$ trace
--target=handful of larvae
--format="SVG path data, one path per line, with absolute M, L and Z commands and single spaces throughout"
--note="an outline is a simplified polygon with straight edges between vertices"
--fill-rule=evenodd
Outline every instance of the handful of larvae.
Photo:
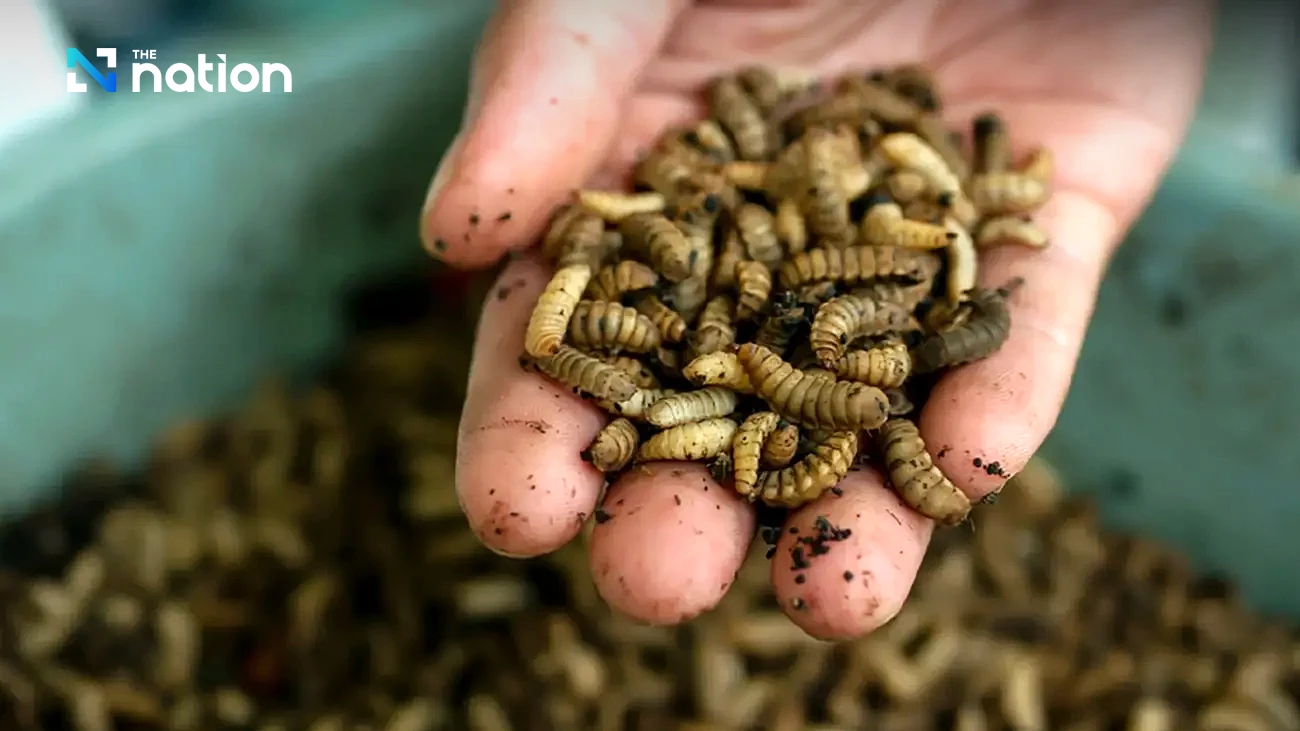
M 913 421 L 938 373 L 986 357 L 1001 348 L 1011 328 L 1007 298 L 1019 281 L 992 290 L 976 287 L 979 250 L 1007 244 L 1043 248 L 1049 239 L 1030 217 L 1050 198 L 1053 158 L 1045 148 L 1013 162 L 1007 127 L 995 112 L 982 113 L 970 124 L 971 152 L 965 152 L 963 135 L 943 126 L 938 96 L 923 69 L 909 66 L 843 76 L 828 87 L 756 66 L 713 81 L 708 91 L 709 117 L 693 127 L 668 130 L 634 168 L 635 193 L 585 189 L 557 212 L 542 242 L 543 254 L 558 267 L 528 321 L 523 362 L 614 415 L 582 455 L 606 474 L 655 460 L 708 461 L 715 476 L 752 501 L 794 508 L 834 489 L 864 453 L 877 452 L 891 485 L 910 506 L 944 526 L 963 522 L 972 504 L 933 463 Z

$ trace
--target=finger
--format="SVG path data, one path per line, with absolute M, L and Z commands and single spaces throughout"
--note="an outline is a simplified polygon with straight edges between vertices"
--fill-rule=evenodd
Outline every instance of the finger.
M 583 0 L 522 0 L 506 4 L 490 25 L 477 53 L 470 103 L 462 131 L 442 161 L 431 187 L 422 220 L 422 240 L 431 253 L 453 264 L 476 268 L 495 262 L 505 251 L 528 245 L 545 224 L 554 206 L 590 175 L 601 162 L 617 130 L 623 101 L 645 64 L 652 58 L 685 0 L 653 0 L 622 4 Z
M 662 625 L 680 623 L 716 606 L 733 583 L 752 542 L 756 520 L 752 509 L 732 491 L 720 487 L 699 464 L 660 462 L 634 469 L 612 486 L 603 503 L 601 519 L 593 530 L 589 547 L 592 572 L 599 593 L 615 610 L 645 622 Z
M 600 473 L 582 461 L 579 455 L 606 421 L 600 411 L 548 379 L 520 368 L 519 361 L 527 318 L 550 273 L 536 258 L 529 256 L 509 262 L 488 295 L 478 329 L 466 399 L 460 423 L 456 469 L 456 485 L 460 503 L 476 535 L 492 550 L 515 557 L 542 555 L 565 544 L 580 531 L 583 521 L 591 514 L 604 480 Z
M 811 636 L 825 640 L 849 639 L 866 634 L 892 619 L 901 608 L 911 588 L 931 535 L 933 524 L 902 503 L 873 469 L 854 471 L 841 483 L 842 495 L 828 493 L 790 516 L 771 560 L 771 578 L 778 601 L 791 620 Z

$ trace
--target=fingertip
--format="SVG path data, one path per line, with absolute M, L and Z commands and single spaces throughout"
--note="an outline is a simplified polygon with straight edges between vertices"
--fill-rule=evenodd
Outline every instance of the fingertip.
M 464 129 L 438 169 L 422 217 L 421 234 L 427 250 L 450 264 L 473 269 L 492 264 L 506 252 L 526 247 L 542 232 L 553 210 L 572 189 L 581 185 L 603 162 L 618 130 L 624 101 L 684 3 L 665 0 L 624 5 L 566 0 L 531 0 L 506 4 L 494 18 L 476 55 L 470 106 Z
M 735 493 L 718 485 L 703 466 L 690 463 L 652 463 L 635 468 L 610 488 L 590 540 L 590 566 L 600 596 L 615 610 L 641 621 L 660 626 L 684 622 L 716 606 L 730 588 L 748 552 L 756 525 L 752 508 Z
M 457 455 L 456 476 L 459 501 L 473 531 L 488 548 L 510 557 L 532 557 L 556 550 L 577 536 L 587 518 L 591 516 L 604 480 L 603 475 L 581 460 L 579 454 L 599 430 L 605 419 L 598 411 L 542 377 L 521 371 L 518 378 L 505 379 L 497 389 L 497 406 L 463 418 Z
M 556 208 L 564 202 L 574 184 L 555 185 L 555 180 L 541 181 L 513 165 L 503 170 L 489 157 L 476 160 L 472 157 L 479 133 L 471 133 L 464 152 L 450 152 L 437 174 L 421 217 L 420 235 L 426 249 L 433 256 L 453 266 L 468 269 L 481 269 L 495 264 L 507 253 L 527 248 L 541 235 Z M 548 169 L 550 165 L 534 162 L 538 169 Z
M 867 634 L 892 619 L 902 607 L 914 581 L 931 534 L 933 524 L 905 506 L 872 469 L 852 472 L 841 485 L 842 495 L 829 493 L 794 513 L 787 522 L 771 561 L 771 578 L 780 606 L 793 622 L 810 635 L 821 640 L 846 640 Z

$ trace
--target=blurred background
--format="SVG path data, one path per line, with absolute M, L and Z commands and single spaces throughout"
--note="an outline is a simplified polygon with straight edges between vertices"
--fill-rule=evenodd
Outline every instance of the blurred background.
M 310 373 L 334 353 L 346 329 L 340 314 L 343 295 L 371 277 L 423 267 L 433 273 L 415 239 L 415 217 L 428 178 L 459 119 L 469 54 L 491 4 L 434 0 L 22 0 L 5 5 L 0 66 L 6 116 L 0 119 L 0 452 L 7 505 L 25 506 L 83 454 L 138 459 L 152 434 L 179 417 L 210 412 L 242 394 L 265 372 Z M 1294 566 L 1300 490 L 1293 487 L 1300 465 L 1300 303 L 1297 299 L 1300 187 L 1294 171 L 1300 155 L 1300 3 L 1224 2 L 1220 32 L 1199 119 L 1160 194 L 1114 264 L 1061 427 L 1045 450 L 1078 487 L 1102 496 L 1107 519 L 1179 542 L 1211 566 L 1231 569 L 1259 602 L 1300 612 L 1300 583 L 1273 580 Z M 155 48 L 163 60 L 222 50 L 243 60 L 285 63 L 293 71 L 294 93 L 204 95 L 90 93 L 70 98 L 62 84 L 68 47 Z

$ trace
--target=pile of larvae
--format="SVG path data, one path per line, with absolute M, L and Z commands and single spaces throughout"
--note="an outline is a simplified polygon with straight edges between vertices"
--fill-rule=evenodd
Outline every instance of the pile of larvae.
M 615 416 L 582 454 L 586 461 L 610 475 L 651 460 L 708 461 L 713 475 L 752 501 L 793 509 L 833 490 L 854 466 L 876 455 L 891 485 L 910 506 L 944 526 L 963 522 L 972 504 L 934 464 L 913 420 L 938 374 L 996 353 L 1009 335 L 1008 299 L 1019 279 L 989 290 L 977 286 L 978 251 L 1003 244 L 1045 248 L 1049 238 L 1030 218 L 1051 197 L 1052 155 L 1041 147 L 1014 161 L 1006 123 L 993 111 L 972 120 L 969 158 L 963 135 L 944 126 L 940 101 L 925 70 L 912 65 L 867 73 L 851 73 L 825 85 L 755 66 L 710 82 L 707 119 L 692 127 L 669 129 L 634 166 L 634 192 L 582 190 L 553 217 L 541 248 L 556 269 L 529 318 L 522 362 Z

